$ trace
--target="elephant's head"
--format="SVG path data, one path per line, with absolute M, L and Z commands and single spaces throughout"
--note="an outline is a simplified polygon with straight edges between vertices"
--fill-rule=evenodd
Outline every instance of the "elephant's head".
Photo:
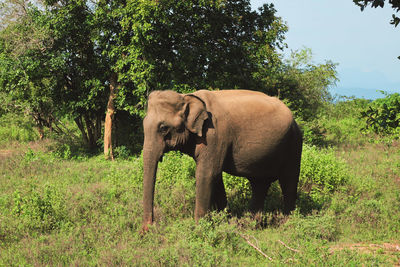
M 194 135 L 201 137 L 203 134 L 203 125 L 208 116 L 204 102 L 199 98 L 193 95 L 185 95 L 179 94 L 173 91 L 153 91 L 148 98 L 148 107 L 147 114 L 143 121 L 144 131 L 143 162 L 144 169 L 143 188 L 143 229 L 147 230 L 148 225 L 153 222 L 153 207 L 155 180 L 157 165 L 166 151 L 176 149 L 182 149 L 188 142 L 190 137 Z

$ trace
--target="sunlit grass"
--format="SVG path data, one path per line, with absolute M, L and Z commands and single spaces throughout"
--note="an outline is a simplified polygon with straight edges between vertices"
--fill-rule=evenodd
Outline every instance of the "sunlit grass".
M 22 141 L 14 140 L 3 144 L 0 150 L 0 266 L 55 265 L 112 266 L 116 265 L 197 266 L 285 266 L 289 265 L 310 266 L 346 266 L 397 265 L 400 260 L 400 153 L 400 142 L 389 142 L 390 138 L 370 140 L 371 136 L 363 136 L 355 126 L 362 124 L 357 118 L 331 113 L 320 124 L 327 127 L 323 136 L 329 145 L 320 147 L 304 144 L 302 166 L 297 207 L 293 214 L 287 217 L 282 214 L 282 195 L 278 184 L 274 182 L 269 191 L 261 218 L 247 213 L 251 194 L 247 180 L 224 174 L 224 181 L 228 198 L 228 209 L 222 212 L 213 212 L 196 224 L 193 217 L 195 198 L 195 164 L 192 159 L 179 153 L 168 153 L 159 167 L 155 196 L 155 222 L 146 235 L 140 235 L 142 217 L 142 160 L 140 155 L 131 155 L 124 149 L 120 149 L 120 157 L 113 162 L 104 160 L 102 155 L 89 154 L 77 143 L 50 140 L 36 141 Z

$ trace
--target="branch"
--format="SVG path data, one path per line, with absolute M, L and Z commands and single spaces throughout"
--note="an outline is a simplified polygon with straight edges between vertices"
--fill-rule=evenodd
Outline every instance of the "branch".
M 300 251 L 292 248 L 288 246 L 283 242 L 280 240 L 276 240 L 290 250 L 296 252 L 296 253 L 300 253 Z
M 270 260 L 271 261 L 273 261 L 273 259 L 267 255 L 259 248 L 252 243 L 250 242 L 248 237 L 239 233 L 238 233 L 248 244 L 256 250 L 262 255 L 266 258 Z M 254 237 L 253 238 L 256 240 Z

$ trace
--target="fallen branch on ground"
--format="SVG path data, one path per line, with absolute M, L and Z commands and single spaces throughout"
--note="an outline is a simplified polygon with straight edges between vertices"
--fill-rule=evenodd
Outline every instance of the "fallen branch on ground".
M 255 245 L 249 241 L 249 237 L 246 236 L 239 233 L 238 233 L 247 243 L 261 254 L 266 258 L 270 260 L 271 261 L 273 261 L 273 259 L 267 255 L 259 248 Z M 253 238 L 256 240 L 254 237 Z
M 282 241 L 280 240 L 276 240 L 283 245 L 288 249 L 297 253 L 300 253 L 300 251 L 292 248 L 287 245 Z

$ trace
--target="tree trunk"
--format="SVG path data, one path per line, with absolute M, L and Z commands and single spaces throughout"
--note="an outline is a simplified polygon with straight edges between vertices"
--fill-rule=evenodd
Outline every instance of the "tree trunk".
M 111 75 L 110 82 L 110 87 L 109 85 L 110 90 L 109 99 L 108 99 L 106 116 L 105 120 L 104 137 L 104 154 L 106 159 L 109 159 L 114 160 L 113 149 L 113 129 L 115 112 L 116 112 L 114 104 L 114 100 L 116 96 L 117 84 L 117 75 L 118 74 L 114 73 Z
M 84 116 L 86 127 L 88 139 L 89 143 L 88 141 L 89 148 L 90 150 L 94 150 L 96 147 L 96 142 L 94 125 L 91 119 L 88 114 L 85 114 Z
M 100 112 L 101 113 L 97 113 L 96 117 L 95 132 L 96 140 L 100 139 L 101 135 L 101 129 L 102 119 L 104 115 L 104 113 Z
M 44 138 L 44 130 L 42 125 L 38 125 L 37 127 L 38 129 L 40 141 L 41 140 L 45 139 Z
M 85 145 L 89 145 L 89 142 L 88 137 L 85 130 L 84 125 L 83 125 L 81 116 L 79 116 L 74 119 L 78 127 L 81 132 L 83 140 L 85 144 Z

